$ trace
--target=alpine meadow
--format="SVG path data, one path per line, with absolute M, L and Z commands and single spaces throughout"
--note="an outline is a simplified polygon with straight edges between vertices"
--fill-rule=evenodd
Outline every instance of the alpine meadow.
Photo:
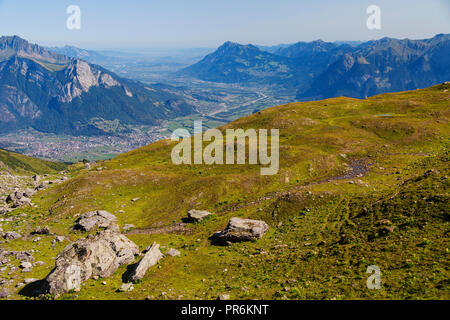
M 0 307 L 46 315 L 56 306 L 85 313 L 84 303 L 104 318 L 104 312 L 134 314 L 161 314 L 168 319 L 282 319 L 310 310 L 320 317 L 326 313 L 366 316 L 352 307 L 365 305 L 364 312 L 385 313 L 393 305 L 404 317 L 418 309 L 435 311 L 450 299 L 450 165 L 450 8 L 445 1 L 378 1 L 374 3 L 323 0 L 312 2 L 297 0 L 164 1 L 114 0 L 105 3 L 79 0 L 68 3 L 55 1 L 0 0 Z

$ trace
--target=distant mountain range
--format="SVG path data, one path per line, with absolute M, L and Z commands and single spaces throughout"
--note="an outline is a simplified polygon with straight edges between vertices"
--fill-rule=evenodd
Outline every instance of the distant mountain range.
M 299 42 L 290 46 L 266 47 L 270 52 L 264 51 L 265 47 L 259 47 L 228 42 L 199 62 L 180 71 L 181 74 L 208 81 L 228 83 L 252 84 L 280 86 L 294 91 L 298 100 L 315 100 L 344 95 L 349 97 L 362 98 L 385 92 L 392 92 L 427 87 L 450 79 L 450 34 L 440 34 L 430 39 L 420 40 L 402 40 L 387 38 L 366 42 L 325 42 L 320 40 L 312 42 Z
M 324 72 L 314 79 L 309 88 L 298 92 L 297 97 L 303 100 L 319 99 L 338 96 L 345 96 L 361 98 L 387 92 L 403 91 L 426 87 L 450 80 L 450 35 L 441 34 L 427 40 L 402 40 L 386 38 L 376 41 L 369 41 L 358 46 L 340 56 L 337 60 L 330 64 Z
M 102 65 L 105 62 L 110 60 L 111 58 L 105 55 L 93 50 L 88 50 L 80 48 L 73 46 L 69 46 L 67 45 L 62 47 L 53 47 L 45 48 L 49 51 L 62 55 L 86 61 L 90 63 Z M 115 59 L 118 60 L 117 56 Z
M 121 78 L 98 65 L 91 64 L 81 59 L 55 53 L 18 37 L 0 37 L 0 133 L 10 132 L 29 127 L 42 132 L 73 134 L 97 135 L 108 134 L 108 124 L 113 122 L 117 128 L 117 121 L 121 124 L 153 125 L 162 120 L 194 113 L 196 109 L 178 96 L 139 82 Z M 79 57 L 85 57 L 83 51 Z
M 46 49 L 52 52 L 87 61 L 87 62 L 100 65 L 104 67 L 114 66 L 120 64 L 129 64 L 144 63 L 149 65 L 164 64 L 178 64 L 186 66 L 198 61 L 205 55 L 215 50 L 211 48 L 152 48 L 134 49 L 130 48 L 126 49 L 110 50 L 89 50 L 73 46 L 66 45 L 58 47 L 47 47 Z M 274 46 L 271 50 L 275 50 L 280 46 Z
M 28 127 L 41 132 L 77 135 L 101 135 L 127 131 L 127 125 L 155 125 L 164 120 L 196 113 L 196 108 L 181 95 L 156 85 L 146 85 L 140 82 L 122 78 L 97 64 L 107 61 L 118 61 L 119 57 L 114 57 L 94 51 L 67 46 L 58 48 L 46 48 L 30 43 L 19 37 L 0 37 L 0 133 L 13 132 Z M 440 34 L 430 39 L 416 40 L 386 38 L 362 43 L 354 42 L 334 42 L 314 41 L 268 47 L 260 47 L 227 42 L 197 63 L 179 71 L 180 75 L 192 77 L 207 81 L 247 85 L 256 84 L 286 90 L 299 101 L 315 100 L 339 96 L 362 98 L 385 92 L 393 92 L 426 87 L 450 80 L 450 34 Z
M 277 55 L 264 51 L 253 45 L 242 45 L 230 42 L 226 42 L 213 53 L 207 56 L 199 62 L 182 70 L 180 73 L 207 81 L 227 83 L 236 83 L 245 84 L 254 82 L 258 83 L 267 84 L 283 82 L 289 83 L 295 80 L 292 75 L 296 73 L 297 66 L 291 59 Z

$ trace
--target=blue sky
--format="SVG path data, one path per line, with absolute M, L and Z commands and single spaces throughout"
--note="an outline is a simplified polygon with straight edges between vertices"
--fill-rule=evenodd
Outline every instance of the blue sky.
M 45 45 L 56 45 L 71 44 L 88 48 L 191 47 L 215 47 L 228 40 L 243 43 L 251 43 L 265 45 L 322 39 L 326 41 L 345 40 L 362 40 L 377 39 L 385 36 L 416 39 L 430 37 L 438 33 L 450 33 L 450 0 L 347 0 L 343 1 L 329 0 L 306 1 L 302 0 L 119 0 L 0 0 L 0 35 L 16 34 L 34 42 Z M 82 19 L 81 30 L 67 30 L 66 25 L 66 8 L 73 4 L 81 7 Z M 376 4 L 381 8 L 382 30 L 367 30 L 366 25 L 367 16 L 366 9 L 370 4 Z

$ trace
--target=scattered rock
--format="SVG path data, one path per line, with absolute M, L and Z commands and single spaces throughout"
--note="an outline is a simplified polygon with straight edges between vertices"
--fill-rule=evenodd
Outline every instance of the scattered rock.
M 20 265 L 20 268 L 25 269 L 32 269 L 33 265 L 32 266 L 31 262 L 26 261 L 22 261 Z
M 126 232 L 127 232 L 135 228 L 136 227 L 132 224 L 126 224 L 125 226 L 124 224 L 123 231 Z
M 376 223 L 379 225 L 390 225 L 393 223 L 389 220 L 387 219 L 384 219 L 380 220 Z
M 164 258 L 164 257 L 159 248 L 159 244 L 154 243 L 151 247 L 140 261 L 136 264 L 129 277 L 129 281 L 134 282 L 143 278 L 148 269 L 153 266 L 157 264 L 160 259 Z
M 65 239 L 65 237 L 63 236 L 56 236 L 54 240 L 52 241 L 55 243 L 59 243 L 64 241 Z
M 50 234 L 50 230 L 48 226 L 41 227 L 39 226 L 30 234 L 35 235 L 46 235 Z
M 4 233 L 3 232 L 2 236 L 4 239 L 9 240 L 13 240 L 23 237 L 18 233 L 13 231 L 9 231 Z
M 44 181 L 38 185 L 35 189 L 36 190 L 40 190 L 44 189 L 48 187 L 49 183 L 48 181 Z
M 218 300 L 230 300 L 230 295 L 228 294 L 221 294 L 218 296 Z
M 17 260 L 22 261 L 33 261 L 34 259 L 34 258 L 30 252 L 26 251 L 17 251 L 19 252 L 15 252 L 15 256 Z
M 385 236 L 393 232 L 395 228 L 391 226 L 385 226 L 379 229 L 379 234 L 383 236 Z
M 213 235 L 213 239 L 223 242 L 232 242 L 253 241 L 262 237 L 269 227 L 264 221 L 236 218 L 232 218 L 229 222 L 227 226 L 224 230 Z
M 179 256 L 181 255 L 180 251 L 179 251 L 175 249 L 170 249 L 166 254 L 173 257 Z
M 111 225 L 116 223 L 117 219 L 115 216 L 108 212 L 103 210 L 98 210 L 82 214 L 76 221 L 74 227 L 75 230 L 81 230 L 89 232 L 90 231 L 97 227 L 100 228 L 107 228 Z
M 12 193 L 6 197 L 5 202 L 8 204 L 12 204 L 10 208 L 17 208 L 24 205 L 29 204 L 31 204 L 31 199 L 28 197 L 31 197 L 34 192 L 34 191 L 27 189 L 27 191 L 16 191 Z
M 105 230 L 95 236 L 88 236 L 87 238 L 78 240 L 74 243 L 69 245 L 56 257 L 55 268 L 46 278 L 43 285 L 35 294 L 37 295 L 45 293 L 55 294 L 59 294 L 80 288 L 81 283 L 95 276 L 105 278 L 109 277 L 116 271 L 119 266 L 133 262 L 135 256 L 139 254 L 139 247 L 123 235 L 111 230 Z
M 207 217 L 213 214 L 207 211 L 202 211 L 193 209 L 193 210 L 188 211 L 188 220 L 189 220 L 193 222 L 198 222 L 203 220 Z
M 24 284 L 27 284 L 32 283 L 38 281 L 38 279 L 31 278 L 28 278 L 24 279 Z
M 6 203 L 14 203 L 18 201 L 23 197 L 23 193 L 19 191 L 16 191 L 7 196 L 6 201 Z
M 5 214 L 11 212 L 12 209 L 5 207 L 0 207 L 0 215 Z
M 132 283 L 124 283 L 126 284 L 121 284 L 123 285 L 119 288 L 119 292 L 125 292 L 132 291 L 134 288 Z
M 11 207 L 11 208 L 15 209 L 25 205 L 31 205 L 31 199 L 24 197 L 19 201 L 14 203 Z M 26 214 L 22 214 L 25 216 L 26 216 Z

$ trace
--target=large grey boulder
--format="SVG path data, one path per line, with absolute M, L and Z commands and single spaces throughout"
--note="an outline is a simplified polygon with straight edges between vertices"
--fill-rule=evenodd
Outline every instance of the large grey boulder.
M 143 278 L 149 268 L 157 264 L 160 259 L 164 258 L 164 255 L 161 253 L 159 244 L 153 243 L 153 244 L 141 260 L 137 263 L 135 267 L 130 274 L 129 279 L 130 282 L 135 282 Z
M 17 208 L 26 204 L 30 204 L 31 203 L 31 199 L 29 198 L 33 195 L 29 192 L 28 188 L 27 191 L 16 191 L 7 196 L 6 201 L 6 203 L 11 204 L 12 202 L 12 208 Z
M 188 211 L 188 220 L 195 222 L 197 222 L 201 221 L 212 214 L 210 212 L 206 211 L 197 210 L 193 209 L 193 210 Z
M 74 290 L 79 290 L 82 283 L 92 277 L 99 277 L 106 278 L 112 275 L 121 265 L 132 263 L 135 256 L 139 254 L 139 247 L 125 236 L 111 230 L 106 230 L 94 236 L 89 236 L 84 239 L 80 239 L 74 243 L 66 247 L 56 258 L 55 267 L 51 273 L 47 276 L 42 287 L 35 294 L 49 293 L 55 295 Z
M 213 240 L 225 242 L 232 242 L 253 241 L 258 239 L 262 237 L 269 227 L 264 221 L 236 218 L 231 218 L 228 224 L 224 230 L 216 233 L 213 236 Z
M 74 228 L 75 229 L 86 231 L 90 231 L 96 228 L 107 228 L 116 223 L 118 219 L 114 215 L 106 211 L 102 210 L 98 210 L 83 214 L 77 219 L 75 223 Z
M 4 232 L 2 235 L 3 238 L 7 240 L 14 240 L 22 237 L 19 233 L 12 231 L 7 231 L 9 232 Z

